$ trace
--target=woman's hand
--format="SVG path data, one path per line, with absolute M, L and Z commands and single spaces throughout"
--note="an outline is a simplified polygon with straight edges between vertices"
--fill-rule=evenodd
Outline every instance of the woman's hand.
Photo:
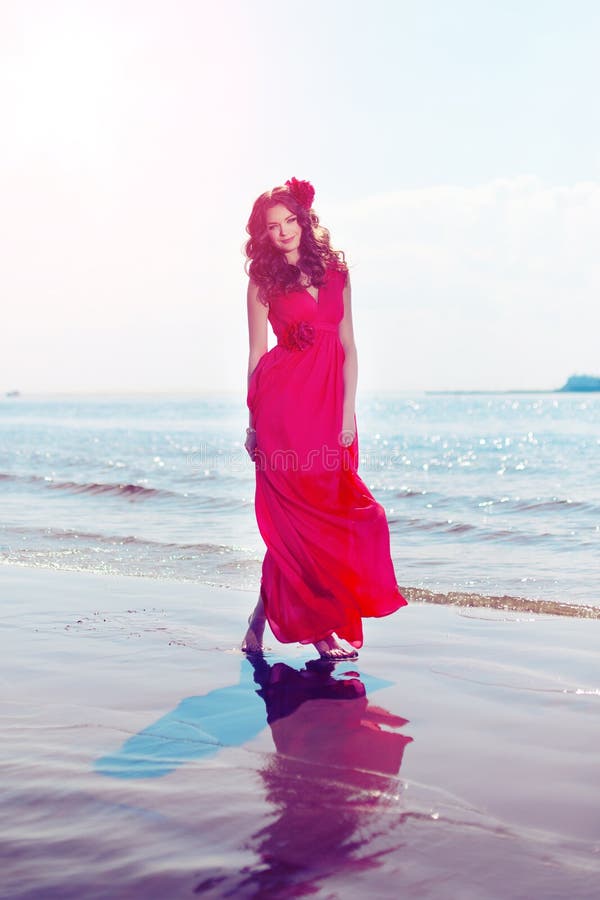
M 356 436 L 356 428 L 354 415 L 345 415 L 343 419 L 342 429 L 339 435 L 339 443 L 343 446 L 349 446 L 353 443 Z
M 256 432 L 254 429 L 248 428 L 246 434 L 246 439 L 244 445 L 251 459 L 255 462 L 257 447 L 257 443 Z

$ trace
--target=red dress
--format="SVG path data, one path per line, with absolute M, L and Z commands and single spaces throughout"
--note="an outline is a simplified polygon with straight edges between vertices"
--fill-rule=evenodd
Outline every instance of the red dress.
M 334 633 L 357 648 L 363 646 L 362 617 L 385 616 L 408 604 L 398 589 L 391 557 L 389 529 L 385 513 L 358 474 L 358 435 L 348 447 L 340 445 L 344 396 L 343 367 L 345 355 L 339 336 L 339 324 L 343 316 L 344 273 L 330 268 L 316 299 L 304 288 L 270 299 L 268 318 L 279 342 L 261 357 L 248 382 L 247 404 L 253 415 L 257 441 L 255 510 L 259 530 L 267 547 L 262 566 L 261 588 L 268 622 L 276 638 L 282 642 L 314 643 Z

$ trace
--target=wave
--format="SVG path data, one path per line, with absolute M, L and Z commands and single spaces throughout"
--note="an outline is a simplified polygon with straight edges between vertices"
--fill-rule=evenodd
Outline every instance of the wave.
M 381 498 L 388 506 L 394 501 L 406 500 L 411 505 L 420 500 L 427 504 L 427 509 L 474 511 L 481 515 L 489 511 L 489 516 L 517 513 L 562 513 L 568 511 L 600 516 L 600 504 L 583 500 L 574 500 L 567 497 L 514 497 L 481 495 L 447 494 L 437 491 L 419 490 L 403 487 L 389 490 L 382 489 Z M 231 496 L 199 494 L 192 490 L 181 491 L 147 486 L 130 482 L 56 481 L 46 476 L 34 475 L 22 475 L 0 472 L 0 481 L 30 484 L 44 489 L 97 496 L 117 496 L 132 502 L 143 501 L 170 500 L 213 509 L 237 509 L 250 505 L 251 501 Z M 451 528 L 446 527 L 452 520 L 426 521 L 422 519 L 394 517 L 393 513 L 388 516 L 389 521 L 405 521 L 413 527 L 426 531 L 444 530 L 458 533 L 481 529 L 478 525 L 453 522 Z M 494 538 L 509 538 L 516 533 L 508 529 L 495 531 Z M 254 494 L 250 482 L 242 487 L 247 493 Z M 239 482 L 233 490 L 243 490 Z
M 546 500 L 539 498 L 535 500 L 527 500 L 513 501 L 511 505 L 514 509 L 519 511 L 542 510 L 561 510 L 566 507 L 570 509 L 582 511 L 584 510 L 595 513 L 600 513 L 600 508 L 598 505 L 584 501 L 576 501 L 564 498 L 553 498 Z
M 383 495 L 389 504 L 391 498 L 402 500 L 422 499 L 435 508 L 467 507 L 481 509 L 487 509 L 504 513 L 538 511 L 553 511 L 560 512 L 567 510 L 590 513 L 600 515 L 600 504 L 588 501 L 575 500 L 565 497 L 536 497 L 529 498 L 521 497 L 511 498 L 504 496 L 493 497 L 482 495 L 454 495 L 425 490 L 415 490 L 407 488 L 401 488 L 388 492 L 384 491 Z
M 434 604 L 464 607 L 480 607 L 500 610 L 581 618 L 600 619 L 600 606 L 567 603 L 553 600 L 535 599 L 507 595 L 499 596 L 462 592 L 435 592 L 425 588 L 405 587 L 400 587 L 400 591 L 409 602 L 422 602 Z
M 96 493 L 119 494 L 125 496 L 145 498 L 160 496 L 167 497 L 173 497 L 178 496 L 176 492 L 157 488 L 147 488 L 142 485 L 130 483 L 55 481 L 43 476 L 33 475 L 24 476 L 7 473 L 0 473 L 0 480 L 36 484 L 53 490 L 66 490 L 76 493 Z
M 250 504 L 248 500 L 227 497 L 206 495 L 202 496 L 193 492 L 182 492 L 161 488 L 154 488 L 132 483 L 53 481 L 46 477 L 34 475 L 18 475 L 7 473 L 0 473 L 0 481 L 10 481 L 31 484 L 47 489 L 78 494 L 117 496 L 124 498 L 129 501 L 170 500 L 176 499 L 178 503 L 190 503 L 196 506 L 208 507 L 212 510 L 221 509 L 239 509 Z
M 394 534 L 399 534 L 405 538 L 409 532 L 425 532 L 442 537 L 450 535 L 458 538 L 468 535 L 471 540 L 479 542 L 504 542 L 532 546 L 546 546 L 553 545 L 557 551 L 566 550 L 575 544 L 580 551 L 598 545 L 582 538 L 583 530 L 581 524 L 575 534 L 567 534 L 545 530 L 538 532 L 521 528 L 495 528 L 464 522 L 456 522 L 450 519 L 440 520 L 429 519 L 422 517 L 405 517 L 388 514 L 388 522 Z
M 216 544 L 205 542 L 182 544 L 177 542 L 165 542 L 139 538 L 133 535 L 115 535 L 75 530 L 51 528 L 39 528 L 27 526 L 6 526 L 1 529 L 3 533 L 23 534 L 39 538 L 45 538 L 58 541 L 85 540 L 98 544 L 104 544 L 113 546 L 126 544 L 132 546 L 170 550 L 193 550 L 204 554 L 216 553 L 220 554 L 232 552 L 232 546 Z

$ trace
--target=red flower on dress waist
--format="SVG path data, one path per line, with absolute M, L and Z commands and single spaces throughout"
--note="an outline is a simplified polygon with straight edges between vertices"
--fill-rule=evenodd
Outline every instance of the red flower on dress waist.
M 313 344 L 315 337 L 315 328 L 311 323 L 304 321 L 297 321 L 289 324 L 284 332 L 281 342 L 286 349 L 291 350 L 302 350 Z
M 285 183 L 291 193 L 302 207 L 307 210 L 311 209 L 312 204 L 315 194 L 315 189 L 309 181 L 303 180 L 299 180 L 293 177 Z

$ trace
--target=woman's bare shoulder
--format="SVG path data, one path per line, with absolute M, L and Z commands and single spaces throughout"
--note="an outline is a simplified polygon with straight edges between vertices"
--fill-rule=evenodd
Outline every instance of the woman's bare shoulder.
M 329 277 L 337 279 L 341 284 L 349 283 L 349 270 L 347 266 L 340 264 L 335 264 L 330 265 L 327 270 Z
M 268 301 L 264 300 L 260 295 L 260 285 L 251 277 L 249 277 L 247 291 L 248 302 L 257 303 L 268 308 Z

